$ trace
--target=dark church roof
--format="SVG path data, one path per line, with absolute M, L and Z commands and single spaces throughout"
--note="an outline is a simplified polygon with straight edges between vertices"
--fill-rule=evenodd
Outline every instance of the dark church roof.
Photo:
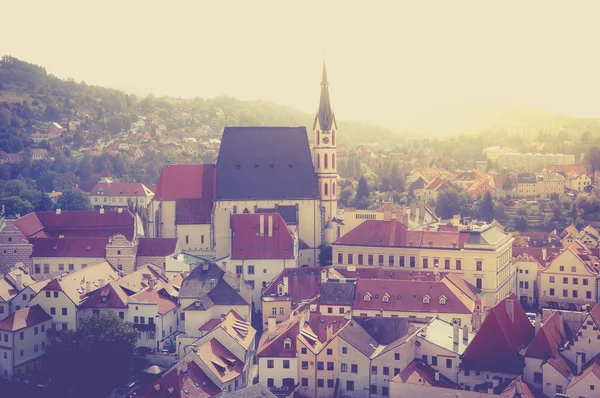
M 251 199 L 266 200 L 289 199 L 316 199 L 318 195 L 317 190 L 318 184 L 312 161 L 307 134 L 305 127 L 225 127 L 217 163 L 217 181 L 216 200 L 242 200 Z

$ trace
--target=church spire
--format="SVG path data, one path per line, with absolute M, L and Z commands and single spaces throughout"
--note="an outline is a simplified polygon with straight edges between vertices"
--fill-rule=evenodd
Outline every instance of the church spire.
M 326 131 L 331 129 L 334 118 L 330 102 L 328 84 L 326 66 L 325 62 L 323 62 L 323 66 L 321 86 L 321 90 L 319 107 L 317 115 L 318 120 L 322 130 Z

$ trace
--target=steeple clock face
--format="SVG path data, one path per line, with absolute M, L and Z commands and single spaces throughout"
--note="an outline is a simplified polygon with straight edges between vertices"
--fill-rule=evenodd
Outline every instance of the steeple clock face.
M 322 140 L 323 144 L 328 144 L 330 140 L 329 139 L 328 137 L 324 137 Z

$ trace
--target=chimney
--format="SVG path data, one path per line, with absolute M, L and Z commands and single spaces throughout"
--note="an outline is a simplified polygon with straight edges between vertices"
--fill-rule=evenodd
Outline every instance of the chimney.
M 423 200 L 422 199 L 419 203 L 419 218 L 424 219 L 425 217 L 425 201 Z
M 390 203 L 384 203 L 383 208 L 384 217 L 384 221 L 392 221 L 392 204 Z
M 541 317 L 540 314 L 536 314 L 535 319 L 535 334 L 537 335 L 542 325 L 541 321 Z
M 402 225 L 403 224 L 407 229 L 409 226 L 409 215 L 404 212 L 403 217 Z
M 466 344 L 468 341 L 468 327 L 466 324 L 462 327 L 463 333 L 463 342 Z
M 271 337 L 275 335 L 276 329 L 276 317 L 272 316 L 271 316 L 269 317 L 268 318 L 268 333 L 269 337 Z
M 415 333 L 415 324 L 411 322 L 412 323 L 408 323 L 407 332 L 408 335 L 413 335 L 411 334 Z
M 265 235 L 264 231 L 265 227 L 264 219 L 264 215 L 261 214 L 259 217 L 259 234 L 260 236 L 264 236 Z
M 322 270 L 321 268 L 321 283 L 323 283 L 327 281 L 328 279 L 328 270 L 327 268 L 323 268 Z
M 271 237 L 273 236 L 273 217 L 274 216 L 270 215 L 268 217 L 268 236 Z
M 181 372 L 184 373 L 188 372 L 188 362 L 186 361 L 182 361 Z
M 89 280 L 85 282 L 85 289 L 86 293 L 90 293 L 92 286 L 91 288 L 92 284 Z
M 411 203 L 410 208 L 410 216 L 413 217 L 416 215 L 416 205 L 413 201 L 413 203 Z
M 453 326 L 453 343 L 456 345 L 460 344 L 459 343 L 459 333 L 460 325 L 459 327 L 458 323 L 454 323 Z
M 61 209 L 59 208 L 56 209 L 56 214 L 59 215 L 61 214 Z
M 516 395 L 517 397 L 521 397 L 522 391 L 522 379 L 519 378 L 516 383 L 515 385 L 516 389 Z
M 439 382 L 440 380 L 440 372 L 437 370 L 435 370 L 435 381 Z
M 21 291 L 23 287 L 22 284 L 22 273 L 20 272 L 15 274 L 15 279 L 17 291 Z
M 578 352 L 576 355 L 577 355 L 576 360 L 577 371 L 577 375 L 580 375 L 582 371 L 583 361 L 583 353 Z
M 403 219 L 403 215 L 405 214 L 405 210 L 404 205 L 396 210 L 395 217 L 398 222 L 402 223 Z
M 478 331 L 480 327 L 482 322 L 483 302 L 482 298 L 480 297 L 476 297 L 475 302 L 475 310 L 473 313 L 473 331 L 476 332 Z
M 104 208 L 100 208 L 100 214 L 104 214 Z
M 436 265 L 434 267 L 434 273 L 435 281 L 438 282 L 440 281 L 440 276 L 439 267 L 440 266 Z
M 328 325 L 326 326 L 327 336 L 327 340 L 331 340 L 331 339 L 333 336 L 333 327 L 332 325 Z
M 227 262 L 223 261 L 221 265 L 223 266 L 221 267 L 224 272 L 227 272 Z
M 284 276 L 282 279 L 283 285 L 283 295 L 288 295 L 289 293 L 289 278 L 288 276 Z
M 505 300 L 506 304 L 506 310 L 507 314 L 513 324 L 514 322 L 514 300 L 510 299 L 507 299 Z
M 104 279 L 99 279 L 98 282 L 100 288 L 105 286 L 106 284 L 106 280 Z
M 120 206 L 117 210 L 119 214 L 122 213 L 122 209 L 123 210 Z

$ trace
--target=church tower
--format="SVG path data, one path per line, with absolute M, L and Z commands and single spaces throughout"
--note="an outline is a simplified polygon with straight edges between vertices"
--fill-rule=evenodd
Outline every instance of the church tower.
M 325 63 L 323 63 L 320 100 L 319 107 L 314 123 L 313 129 L 314 133 L 314 165 L 319 183 L 319 196 L 323 212 L 323 221 L 324 225 L 331 221 L 335 217 L 337 217 L 337 186 L 336 141 L 337 127 L 334 114 L 332 110 L 330 102 L 327 75 Z

